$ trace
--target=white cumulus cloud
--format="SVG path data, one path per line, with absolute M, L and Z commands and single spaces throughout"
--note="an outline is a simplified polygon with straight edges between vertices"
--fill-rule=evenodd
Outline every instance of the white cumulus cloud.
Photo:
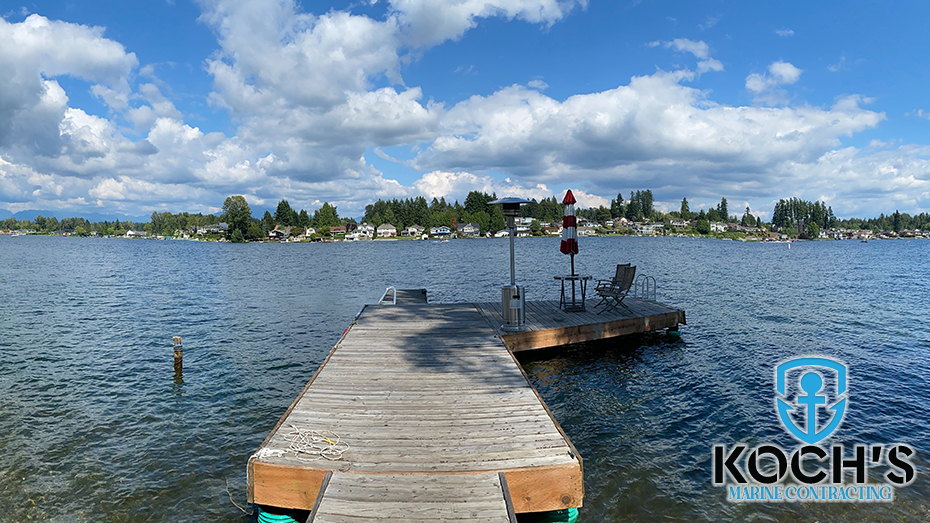
M 693 56 L 697 65 L 636 76 L 612 89 L 558 98 L 546 96 L 547 84 L 538 78 L 449 104 L 404 79 L 403 71 L 436 45 L 459 38 L 488 17 L 548 27 L 585 8 L 587 1 L 533 0 L 392 0 L 380 19 L 333 9 L 319 15 L 307 12 L 293 0 L 204 0 L 202 21 L 215 33 L 220 48 L 203 62 L 214 83 L 208 101 L 229 115 L 236 128 L 226 133 L 206 132 L 186 118 L 171 99 L 172 88 L 155 78 L 153 65 L 139 66 L 136 56 L 99 29 L 31 15 L 19 24 L 0 20 L 0 202 L 7 209 L 98 207 L 136 215 L 158 210 L 214 212 L 228 194 L 245 194 L 253 205 L 273 206 L 281 197 L 309 210 L 329 200 L 344 214 L 357 215 L 373 200 L 427 195 L 461 200 L 470 190 L 540 199 L 570 187 L 583 206 L 607 205 L 618 192 L 652 188 L 659 208 L 687 196 L 693 201 L 759 202 L 777 188 L 805 187 L 805 197 L 845 203 L 850 211 L 886 208 L 897 199 L 918 208 L 927 208 L 929 171 L 926 148 L 884 143 L 858 150 L 844 145 L 845 138 L 880 125 L 886 114 L 868 109 L 869 99 L 856 95 L 840 97 L 830 106 L 793 105 L 784 87 L 799 83 L 803 70 L 781 59 L 745 78 L 745 87 L 757 103 L 751 106 L 717 103 L 712 93 L 693 86 L 702 73 L 725 69 L 706 42 L 682 38 L 645 44 Z M 415 157 L 402 163 L 418 172 L 408 184 L 391 179 L 364 159 L 370 150 L 385 157 L 382 147 L 410 147 Z M 109 112 L 99 117 L 72 105 L 60 76 L 82 79 Z
M 500 17 L 511 19 L 515 18 L 531 23 L 550 26 L 563 18 L 576 7 L 585 8 L 588 0 L 448 0 L 441 2 L 430 0 L 391 0 L 390 5 L 399 22 L 403 27 L 403 36 L 405 43 L 415 47 L 432 46 L 447 40 L 459 39 L 466 31 L 475 27 L 479 18 Z
M 748 90 L 753 93 L 756 101 L 760 101 L 772 105 L 786 102 L 785 92 L 780 86 L 794 84 L 799 80 L 803 71 L 790 63 L 779 60 L 769 65 L 766 73 L 753 73 L 746 77 L 745 85 Z
M 677 38 L 670 41 L 654 41 L 647 44 L 647 46 L 652 47 L 660 46 L 672 49 L 676 51 L 690 53 L 699 59 L 696 71 L 699 75 L 709 71 L 719 72 L 724 70 L 723 64 L 718 60 L 710 57 L 711 53 L 709 45 L 702 41 L 695 41 L 684 38 Z

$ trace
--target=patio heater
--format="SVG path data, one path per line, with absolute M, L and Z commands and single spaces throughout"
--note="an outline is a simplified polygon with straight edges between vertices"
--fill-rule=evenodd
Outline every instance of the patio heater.
M 503 322 L 502 329 L 506 331 L 521 331 L 525 329 L 525 301 L 524 286 L 515 284 L 515 260 L 514 251 L 515 229 L 515 219 L 519 214 L 520 206 L 525 203 L 529 203 L 529 200 L 517 198 L 502 198 L 488 203 L 493 204 L 502 204 L 503 213 L 506 218 L 510 241 L 510 284 L 502 286 L 502 312 Z

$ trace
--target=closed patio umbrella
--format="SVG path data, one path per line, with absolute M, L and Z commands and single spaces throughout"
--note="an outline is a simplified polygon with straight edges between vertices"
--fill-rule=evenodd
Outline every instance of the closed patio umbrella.
M 571 275 L 575 276 L 574 265 L 574 255 L 579 252 L 577 239 L 576 224 L 576 218 L 574 212 L 574 205 L 576 201 L 570 189 L 568 190 L 562 202 L 565 206 L 564 209 L 562 239 L 560 247 L 560 251 L 571 256 Z
M 560 248 L 561 253 L 570 255 L 571 261 L 572 305 L 573 310 L 575 307 L 575 281 L 574 255 L 579 251 L 578 247 L 576 227 L 576 218 L 574 212 L 574 205 L 576 201 L 570 189 L 568 190 L 563 200 L 564 208 L 563 225 L 562 238 Z

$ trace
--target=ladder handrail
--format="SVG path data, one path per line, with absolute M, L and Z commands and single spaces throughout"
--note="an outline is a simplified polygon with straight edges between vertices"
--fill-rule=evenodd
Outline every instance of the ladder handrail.
M 396 287 L 392 286 L 388 286 L 384 293 L 379 301 L 379 305 L 383 304 L 388 294 L 388 292 L 392 291 L 393 299 L 392 304 L 396 305 L 397 296 L 397 292 Z
M 657 284 L 654 277 L 641 274 L 637 278 L 635 285 L 635 296 L 643 299 L 655 301 L 656 299 L 656 294 Z

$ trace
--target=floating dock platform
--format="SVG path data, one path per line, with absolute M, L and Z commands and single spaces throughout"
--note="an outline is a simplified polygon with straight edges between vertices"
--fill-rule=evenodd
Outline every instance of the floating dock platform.
M 558 301 L 526 301 L 525 321 L 527 329 L 522 332 L 504 332 L 499 328 L 503 321 L 500 302 L 474 304 L 491 325 L 496 327 L 503 340 L 513 352 L 543 349 L 578 343 L 596 341 L 621 336 L 669 329 L 676 330 L 679 324 L 686 324 L 685 311 L 651 300 L 628 297 L 612 311 L 601 313 L 589 305 L 584 312 L 567 312 L 560 309 Z
M 527 302 L 527 332 L 501 334 L 500 304 L 428 304 L 420 293 L 404 293 L 395 305 L 366 305 L 248 463 L 248 501 L 259 505 L 311 511 L 309 522 L 332 522 L 405 520 L 515 522 L 514 513 L 549 511 L 582 506 L 583 494 L 583 462 L 573 445 L 533 387 L 513 353 L 666 328 L 685 323 L 684 312 L 658 303 L 626 298 L 623 306 L 601 315 L 560 311 L 557 302 Z M 337 461 L 294 451 L 294 439 L 310 431 L 328 431 L 349 446 Z

